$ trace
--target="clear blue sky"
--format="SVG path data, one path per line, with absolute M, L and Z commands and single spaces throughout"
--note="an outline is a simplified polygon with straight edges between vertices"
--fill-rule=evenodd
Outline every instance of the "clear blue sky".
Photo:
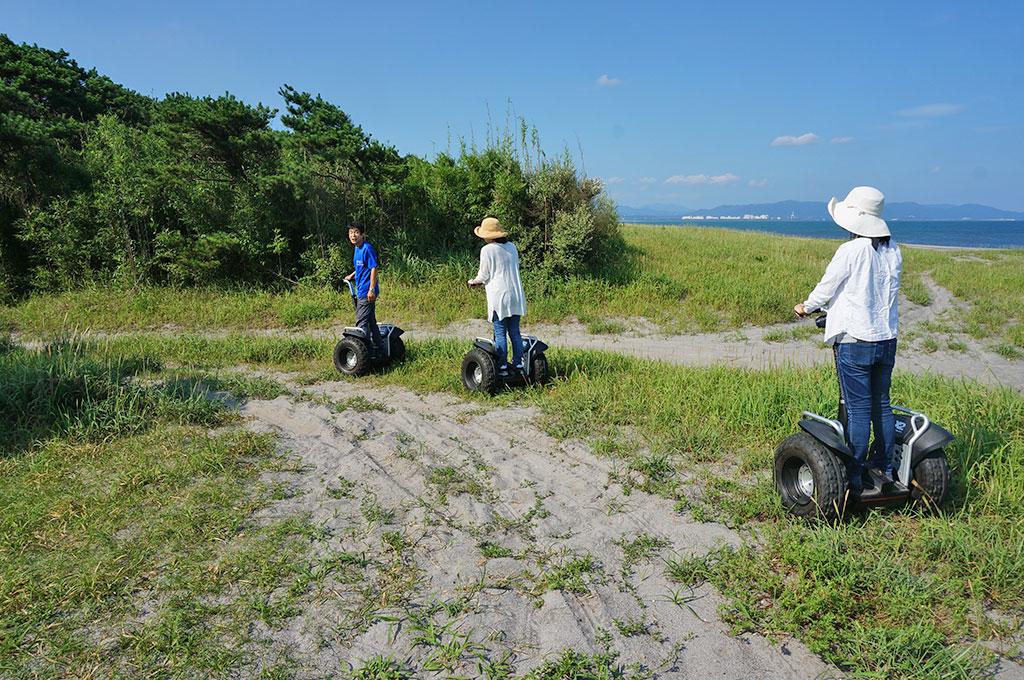
M 228 91 L 245 100 L 280 107 L 277 89 L 284 83 L 317 93 L 339 105 L 370 133 L 404 151 L 430 156 L 448 147 L 448 137 L 484 140 L 488 126 L 503 127 L 509 103 L 538 128 L 547 151 L 582 148 L 586 172 L 605 179 L 610 194 L 622 204 L 674 203 L 696 208 L 727 202 L 822 200 L 865 182 L 882 188 L 889 200 L 937 203 L 975 202 L 1024 211 L 1024 2 L 663 2 L 341 2 L 66 2 L 0 0 L 0 30 L 16 41 L 67 49 L 77 61 L 145 94 L 160 96 L 171 91 L 218 95 Z

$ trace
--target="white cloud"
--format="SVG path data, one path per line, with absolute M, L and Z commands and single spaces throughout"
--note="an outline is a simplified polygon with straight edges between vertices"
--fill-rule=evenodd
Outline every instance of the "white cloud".
M 851 136 L 838 136 L 833 138 L 829 141 L 833 144 L 846 144 L 850 143 L 855 139 Z
M 655 184 L 658 180 L 654 177 L 647 176 L 639 178 L 639 182 L 642 184 Z
M 758 188 L 766 186 L 769 183 L 767 178 L 756 179 L 752 179 L 748 181 L 748 186 L 752 187 L 756 187 Z
M 619 184 L 625 182 L 625 178 L 615 176 L 617 177 L 612 177 L 604 178 L 603 182 L 607 185 Z
M 940 165 L 934 165 L 930 170 L 930 174 L 937 174 L 942 171 L 942 166 Z
M 905 117 L 938 117 L 950 115 L 958 113 L 966 109 L 963 105 L 947 103 L 935 103 L 933 104 L 928 104 L 898 111 L 898 114 Z
M 797 146 L 809 144 L 815 142 L 819 137 L 815 134 L 809 132 L 799 136 L 781 136 L 777 137 L 772 141 L 771 146 Z
M 710 176 L 704 174 L 688 175 L 675 175 L 670 177 L 665 180 L 665 184 L 681 184 L 694 185 L 723 184 L 735 182 L 742 178 L 729 172 L 720 175 Z
M 616 86 L 621 85 L 623 81 L 618 78 L 609 77 L 607 74 L 603 74 L 595 81 L 598 86 L 607 87 L 612 87 Z

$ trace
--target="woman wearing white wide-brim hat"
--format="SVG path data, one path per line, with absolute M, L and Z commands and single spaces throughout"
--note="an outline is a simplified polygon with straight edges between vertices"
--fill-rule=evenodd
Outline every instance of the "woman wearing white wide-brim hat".
M 883 218 L 884 195 L 874 187 L 855 187 L 842 202 L 831 198 L 827 210 L 838 225 L 852 234 L 851 240 L 839 247 L 820 281 L 804 302 L 796 305 L 793 311 L 802 316 L 824 308 L 828 311 L 825 328 L 825 342 L 834 345 L 841 395 L 846 411 L 846 436 L 855 460 L 847 467 L 851 493 L 861 493 L 865 479 L 870 482 L 866 467 L 871 430 L 873 425 L 875 441 L 870 463 L 888 478 L 892 476 L 895 439 L 895 420 L 891 409 L 889 393 L 895 360 L 898 319 L 898 299 L 903 258 Z
M 487 319 L 493 323 L 495 348 L 503 358 L 499 368 L 499 372 L 507 372 L 509 368 L 507 363 L 508 349 L 506 334 L 511 342 L 513 366 L 514 370 L 523 371 L 523 345 L 520 330 L 520 319 L 526 312 L 525 296 L 519 273 L 519 256 L 515 245 L 508 240 L 508 234 L 496 218 L 486 217 L 474 230 L 474 234 L 486 242 L 480 252 L 480 263 L 477 276 L 467 282 L 469 286 L 485 285 L 487 300 Z

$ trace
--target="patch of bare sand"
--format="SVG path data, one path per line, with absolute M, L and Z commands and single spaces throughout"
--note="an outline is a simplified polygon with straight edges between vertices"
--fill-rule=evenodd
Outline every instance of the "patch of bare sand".
M 328 573 L 283 630 L 257 630 L 254 652 L 266 665 L 290 656 L 302 676 L 331 675 L 378 654 L 393 655 L 420 670 L 441 664 L 451 673 L 481 676 L 480 664 L 506 660 L 516 672 L 525 672 L 567 648 L 595 654 L 608 646 L 620 653 L 617 664 L 640 663 L 661 678 L 822 678 L 838 674 L 796 641 L 773 644 L 755 635 L 733 637 L 715 615 L 720 598 L 713 589 L 681 590 L 665 577 L 663 560 L 674 555 L 702 554 L 720 544 L 737 544 L 738 536 L 723 525 L 690 521 L 675 512 L 670 501 L 634 490 L 629 496 L 609 478 L 614 466 L 577 442 L 556 442 L 535 427 L 533 410 L 511 407 L 494 410 L 439 394 L 417 395 L 400 388 L 366 390 L 365 386 L 339 382 L 316 385 L 314 400 L 249 401 L 243 408 L 254 429 L 273 431 L 298 464 L 292 471 L 272 474 L 297 492 L 266 509 L 266 517 L 308 515 L 323 530 L 313 549 L 327 563 L 346 565 Z M 337 412 L 330 407 L 358 394 L 387 405 L 383 410 Z M 623 546 L 644 536 L 661 544 L 635 560 L 626 559 Z

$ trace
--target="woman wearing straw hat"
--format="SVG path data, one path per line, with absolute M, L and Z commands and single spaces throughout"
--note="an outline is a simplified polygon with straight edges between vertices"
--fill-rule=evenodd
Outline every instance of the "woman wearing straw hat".
M 828 210 L 834 221 L 852 235 L 851 240 L 839 247 L 820 281 L 804 302 L 796 305 L 793 310 L 801 316 L 826 308 L 825 342 L 834 346 L 841 397 L 846 409 L 846 437 L 854 458 L 848 471 L 850 491 L 856 495 L 871 478 L 866 467 L 870 433 L 873 425 L 875 441 L 870 463 L 888 480 L 892 478 L 895 425 L 889 393 L 895 359 L 898 318 L 898 298 L 902 265 L 900 249 L 890 238 L 890 231 L 882 216 L 885 196 L 874 187 L 854 187 L 844 201 L 830 200 Z
M 520 333 L 520 319 L 525 313 L 525 297 L 520 277 L 518 252 L 514 244 L 508 241 L 508 235 L 496 218 L 486 216 L 473 233 L 486 242 L 480 252 L 480 264 L 477 276 L 467 282 L 469 286 L 485 285 L 487 301 L 487 317 L 493 324 L 495 348 L 503 359 L 498 371 L 508 373 L 508 347 L 506 341 L 506 333 L 512 344 L 513 368 L 522 372 L 523 345 Z

